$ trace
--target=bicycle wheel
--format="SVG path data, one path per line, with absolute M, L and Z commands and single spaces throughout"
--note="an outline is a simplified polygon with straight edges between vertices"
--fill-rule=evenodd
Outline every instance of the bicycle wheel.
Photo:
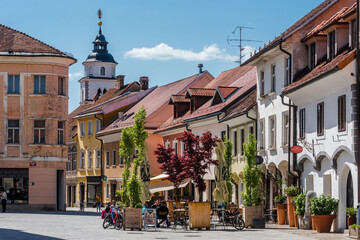
M 238 230 L 243 230 L 245 226 L 245 224 L 242 218 L 238 216 L 234 218 L 232 223 L 233 227 L 234 227 Z
M 107 214 L 103 222 L 103 228 L 106 229 L 111 225 L 112 221 L 112 219 L 111 214 Z
M 115 227 L 118 231 L 119 230 L 122 228 L 123 224 L 123 218 L 121 214 L 118 214 L 115 225 Z

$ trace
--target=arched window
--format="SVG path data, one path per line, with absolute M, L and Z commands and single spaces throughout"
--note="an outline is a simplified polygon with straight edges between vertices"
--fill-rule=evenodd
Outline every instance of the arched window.
M 98 97 L 99 95 L 99 98 L 102 94 L 102 92 L 100 88 L 97 90 Z
M 104 88 L 103 93 L 104 95 L 107 91 L 106 88 Z
M 105 75 L 105 68 L 103 67 L 101 67 L 100 75 L 101 73 L 101 75 Z

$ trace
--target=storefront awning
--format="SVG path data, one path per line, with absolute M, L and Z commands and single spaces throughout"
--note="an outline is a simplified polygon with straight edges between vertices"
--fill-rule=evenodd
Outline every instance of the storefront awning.
M 150 186 L 150 192 L 152 193 L 166 191 L 173 190 L 174 188 L 173 183 L 169 182 L 165 183 L 161 185 L 155 186 Z M 189 180 L 185 182 L 184 182 L 178 186 L 180 187 L 178 188 L 183 188 L 187 186 L 187 184 L 191 181 Z
M 165 179 L 167 179 L 169 175 L 165 174 L 162 174 L 158 175 L 152 178 L 150 178 L 150 181 L 160 180 Z

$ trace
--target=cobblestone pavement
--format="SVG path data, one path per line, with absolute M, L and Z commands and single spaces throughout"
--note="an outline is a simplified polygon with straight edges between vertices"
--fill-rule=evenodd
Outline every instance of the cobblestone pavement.
M 230 226 L 226 231 L 219 227 L 215 230 L 203 231 L 185 231 L 179 228 L 175 231 L 171 229 L 161 228 L 156 231 L 127 231 L 111 229 L 103 229 L 100 214 L 95 212 L 94 209 L 88 209 L 84 212 L 78 212 L 78 209 L 68 209 L 68 212 L 18 212 L 12 211 L 5 213 L 0 213 L 0 240 L 27 239 L 38 239 L 43 240 L 48 239 L 52 240 L 63 239 L 95 239 L 99 240 L 108 239 L 124 239 L 128 240 L 153 239 L 165 239 L 178 240 L 195 239 L 218 240 L 222 239 L 226 240 L 231 239 L 259 239 L 263 240 L 272 239 L 278 239 L 282 240 L 289 239 L 293 240 L 324 239 L 346 239 L 341 235 L 331 234 L 321 235 L 325 238 L 319 238 L 320 234 L 316 234 L 311 231 L 302 231 L 290 229 L 274 229 L 277 225 L 268 225 L 273 229 L 250 229 L 242 231 L 236 231 Z

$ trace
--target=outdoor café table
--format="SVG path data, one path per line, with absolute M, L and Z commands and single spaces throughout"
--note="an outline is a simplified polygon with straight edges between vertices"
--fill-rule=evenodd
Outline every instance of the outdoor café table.
M 187 229 L 187 220 L 188 210 L 183 208 L 179 208 L 181 209 L 175 209 L 173 210 L 174 222 L 173 229 L 176 230 L 176 226 L 178 225 L 182 226 L 186 231 Z

